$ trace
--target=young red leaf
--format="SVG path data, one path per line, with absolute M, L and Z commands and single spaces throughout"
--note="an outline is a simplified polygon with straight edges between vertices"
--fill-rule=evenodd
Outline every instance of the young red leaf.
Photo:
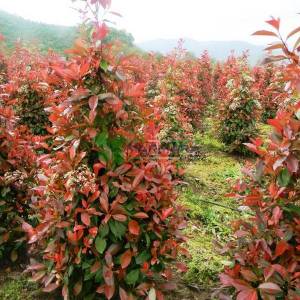
M 253 289 L 247 289 L 249 290 L 244 290 L 239 293 L 236 299 L 237 300 L 258 300 L 258 298 L 257 291 Z
M 132 182 L 132 187 L 133 189 L 137 187 L 143 179 L 144 177 L 144 170 L 140 170 L 134 179 L 133 184 Z
M 75 296 L 77 296 L 81 293 L 82 287 L 82 281 L 80 280 L 74 285 L 73 290 L 73 292 Z
M 252 34 L 252 35 L 256 35 L 271 36 L 276 36 L 277 38 L 277 34 L 271 31 L 263 30 L 259 30 L 261 31 L 257 31 Z
M 103 40 L 106 36 L 108 33 L 108 28 L 105 23 L 104 23 L 97 25 L 94 29 L 93 35 L 93 39 L 96 40 Z
M 140 233 L 140 227 L 137 221 L 133 220 L 130 220 L 128 224 L 129 232 L 134 235 L 139 235 Z
M 43 291 L 49 293 L 53 291 L 59 287 L 56 283 L 54 283 L 47 286 L 48 287 L 43 288 Z
M 111 5 L 111 0 L 98 0 L 100 4 L 101 4 L 104 9 L 106 9 L 110 7 Z
M 71 160 L 73 160 L 74 159 L 76 155 L 76 151 L 80 143 L 80 141 L 79 140 L 75 140 L 71 146 L 69 152 Z
M 112 298 L 114 295 L 115 291 L 115 287 L 114 285 L 110 286 L 106 285 L 104 288 L 104 292 L 106 297 L 108 300 L 112 299 Z
M 173 207 L 169 207 L 171 208 L 164 209 L 162 213 L 162 220 L 164 220 L 168 218 L 174 211 L 174 208 Z
M 268 282 L 260 284 L 258 288 L 263 292 L 271 295 L 275 295 L 281 292 L 282 291 L 280 287 L 276 284 L 271 282 Z
M 288 250 L 290 249 L 290 247 L 288 243 L 286 241 L 282 240 L 276 245 L 275 256 L 276 257 L 280 256 Z
M 138 219 L 145 219 L 149 218 L 148 214 L 147 214 L 143 212 L 139 212 L 135 214 L 132 216 Z
M 242 268 L 240 272 L 242 275 L 247 281 L 254 282 L 258 280 L 257 276 L 252 271 L 248 269 Z
M 132 257 L 132 253 L 130 249 L 129 249 L 121 255 L 121 260 L 120 258 L 122 268 L 125 269 L 130 265 Z
M 271 25 L 271 26 L 278 30 L 279 30 L 280 24 L 280 19 L 278 18 L 279 19 L 271 18 L 273 19 L 267 21 L 265 22 Z
M 120 300 L 129 300 L 128 296 L 125 290 L 120 287 L 119 288 L 119 292 Z
M 84 224 L 87 226 L 90 226 L 90 215 L 87 213 L 83 212 L 82 214 L 81 212 L 81 220 L 83 223 Z
M 278 43 L 271 45 L 264 49 L 265 50 L 267 51 L 279 49 L 283 49 L 284 46 L 282 45 L 284 44 Z
M 287 35 L 287 39 L 288 39 L 297 33 L 300 32 L 300 26 L 298 27 L 293 30 Z
M 120 222 L 125 222 L 127 220 L 127 216 L 120 214 L 116 214 L 112 215 L 112 218 Z
M 95 273 L 100 269 L 101 265 L 99 261 L 96 261 L 92 266 L 90 270 L 91 270 L 91 273 Z
M 100 203 L 103 209 L 107 214 L 109 210 L 109 204 L 107 196 L 105 193 L 102 193 L 100 197 Z
M 89 98 L 89 106 L 92 111 L 93 111 L 97 108 L 98 102 L 98 96 L 93 96 Z

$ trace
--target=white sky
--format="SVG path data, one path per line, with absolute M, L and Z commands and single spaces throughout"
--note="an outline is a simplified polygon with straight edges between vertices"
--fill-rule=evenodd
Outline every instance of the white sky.
M 266 39 L 258 37 L 250 37 L 251 33 L 260 29 L 265 29 L 268 25 L 263 22 L 271 16 L 280 16 L 285 30 L 290 30 L 300 25 L 300 1 L 296 0 L 112 0 L 113 5 L 112 10 L 122 13 L 123 17 L 116 20 L 119 28 L 123 28 L 134 35 L 136 41 L 139 42 L 159 38 L 191 38 L 202 41 L 217 40 L 243 40 L 258 44 L 266 44 Z M 69 0 L 0 0 L 0 8 L 32 20 L 55 24 L 72 25 L 79 22 L 78 14 L 71 7 L 75 5 Z

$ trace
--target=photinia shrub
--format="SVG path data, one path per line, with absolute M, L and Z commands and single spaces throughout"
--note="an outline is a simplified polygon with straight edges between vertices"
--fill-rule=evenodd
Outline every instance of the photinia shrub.
M 206 105 L 212 97 L 212 64 L 207 52 L 204 52 L 202 56 L 197 59 L 191 58 L 187 52 L 183 47 L 183 41 L 180 41 L 178 47 L 172 52 L 165 56 L 156 57 L 151 54 L 150 67 L 148 71 L 151 77 L 147 79 L 146 89 L 147 97 L 152 100 L 155 106 L 161 108 L 162 114 L 161 129 L 159 138 L 163 146 L 172 149 L 173 153 L 179 154 L 182 149 L 189 147 L 192 143 L 192 136 L 194 131 L 201 129 L 203 114 Z
M 285 91 L 285 82 L 283 79 L 283 72 L 282 67 L 274 64 L 268 64 L 265 66 L 258 66 L 253 69 L 253 74 L 255 82 L 253 88 L 257 89 L 259 96 L 259 101 L 262 107 L 261 119 L 265 124 L 268 119 L 275 117 L 277 111 L 284 102 L 288 95 Z
M 107 31 L 106 24 L 97 20 L 92 35 L 92 42 L 77 40 L 73 49 L 67 52 L 71 55 L 68 62 L 58 58 L 51 63 L 46 80 L 48 84 L 60 83 L 60 89 L 55 91 L 49 96 L 47 112 L 52 125 L 48 130 L 52 135 L 52 152 L 41 154 L 38 158 L 39 170 L 36 177 L 39 183 L 33 190 L 34 194 L 32 205 L 39 222 L 38 226 L 33 226 L 27 222 L 23 222 L 23 230 L 27 232 L 32 262 L 28 269 L 33 274 L 33 280 L 43 282 L 45 292 L 50 292 L 60 287 L 64 299 L 94 299 L 99 294 L 108 299 L 133 299 L 137 298 L 164 299 L 161 291 L 175 287 L 164 281 L 172 277 L 171 262 L 176 261 L 177 255 L 187 251 L 181 246 L 185 239 L 181 232 L 185 225 L 184 213 L 181 207 L 177 205 L 174 187 L 178 182 L 176 178 L 180 172 L 170 159 L 168 151 L 161 150 L 157 136 L 159 132 L 159 112 L 149 105 L 145 97 L 144 84 L 131 75 L 130 59 L 115 56 L 110 45 L 102 45 L 101 41 L 105 36 Z M 111 1 L 91 1 L 92 8 L 97 16 L 101 6 L 108 11 Z M 186 269 L 181 264 L 177 264 L 177 269 Z
M 25 101 L 30 101 L 30 94 L 24 94 L 23 90 L 32 91 L 37 83 L 42 81 L 35 78 L 42 76 L 40 64 L 45 60 L 41 56 L 37 56 L 24 49 L 19 44 L 15 51 L 9 56 L 3 54 L 1 66 L 0 105 L 0 194 L 0 256 L 4 259 L 9 258 L 13 261 L 20 257 L 18 249 L 24 250 L 26 238 L 20 224 L 24 221 L 34 224 L 34 216 L 31 215 L 30 200 L 32 194 L 30 190 L 35 185 L 35 177 L 37 153 L 47 151 L 49 147 L 45 141 L 46 137 L 34 135 L 35 131 L 30 129 L 38 126 L 46 132 L 45 124 L 37 122 L 24 122 L 25 119 L 29 121 L 24 110 L 19 110 Z M 33 120 L 38 113 L 44 114 L 44 108 L 38 103 L 38 110 L 36 103 L 33 103 Z M 46 98 L 46 92 L 42 93 Z
M 233 225 L 236 238 L 228 245 L 227 250 L 233 259 L 231 265 L 226 267 L 224 272 L 220 277 L 222 284 L 234 298 L 239 300 L 254 299 L 284 299 L 295 300 L 300 299 L 299 262 L 300 239 L 299 232 L 300 213 L 299 206 L 299 143 L 300 121 L 299 113 L 300 105 L 298 101 L 279 110 L 275 118 L 268 121 L 274 130 L 268 142 L 264 144 L 261 139 L 256 139 L 247 145 L 249 149 L 259 155 L 257 163 L 244 169 L 245 178 L 238 181 L 234 188 L 234 195 L 248 207 L 253 215 L 250 219 L 235 221 Z M 299 97 L 300 72 L 299 65 L 299 38 L 295 44 L 293 50 L 287 49 L 288 41 L 283 41 L 279 32 L 280 24 L 280 19 L 272 19 L 266 22 L 273 27 L 274 31 L 264 30 L 256 32 L 257 35 L 275 36 L 281 39 L 267 49 L 283 49 L 283 54 L 269 57 L 269 61 L 288 60 L 284 71 L 284 78 L 289 81 L 291 97 Z M 288 39 L 300 32 L 298 27 L 288 35 Z M 233 299 L 223 293 L 219 299 Z
M 260 109 L 260 105 L 258 101 L 258 95 L 255 89 L 253 89 L 253 79 L 250 72 L 245 64 L 245 60 L 242 59 L 235 61 L 235 68 L 231 68 L 235 71 L 234 77 L 227 81 L 226 86 L 227 91 L 222 91 L 225 97 L 219 101 L 219 111 L 218 115 L 219 119 L 219 134 L 220 138 L 228 147 L 230 152 L 236 152 L 246 154 L 247 150 L 243 143 L 248 142 L 250 137 L 257 135 L 257 120 L 259 119 Z

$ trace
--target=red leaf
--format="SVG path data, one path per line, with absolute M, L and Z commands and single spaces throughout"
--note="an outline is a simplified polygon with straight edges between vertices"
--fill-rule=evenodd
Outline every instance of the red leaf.
M 265 50 L 267 51 L 279 49 L 283 49 L 284 46 L 282 45 L 284 44 L 278 43 L 271 45 L 264 49 Z
M 74 285 L 73 290 L 75 296 L 78 296 L 80 293 L 82 289 L 82 282 L 81 280 L 79 281 Z
M 270 282 L 265 282 L 267 283 L 260 284 L 258 288 L 263 291 L 263 292 L 268 294 L 275 295 L 279 293 L 280 291 L 281 293 L 281 289 L 277 284 Z
M 81 220 L 86 226 L 90 226 L 90 216 L 89 214 L 84 212 L 85 213 L 81 213 Z
M 96 272 L 100 269 L 101 265 L 99 261 L 96 261 L 92 267 L 91 265 L 91 273 L 95 273 Z
M 288 39 L 295 34 L 299 32 L 300 32 L 300 26 L 298 27 L 293 30 L 287 35 L 287 39 Z
M 76 155 L 76 151 L 80 143 L 80 141 L 79 140 L 75 140 L 70 148 L 69 152 L 71 160 L 73 160 L 74 159 Z
M 107 214 L 109 210 L 109 204 L 107 196 L 105 193 L 102 193 L 100 197 L 100 203 L 103 209 Z
M 62 295 L 64 298 L 64 300 L 68 300 L 69 299 L 69 295 L 68 286 L 66 283 L 63 287 L 62 291 Z
M 85 62 L 87 63 L 81 65 L 80 68 L 80 75 L 81 77 L 85 75 L 86 75 L 86 74 L 89 70 L 90 65 L 89 62 Z
M 242 268 L 240 271 L 240 272 L 244 278 L 248 281 L 253 282 L 257 281 L 258 278 L 257 277 L 252 271 L 248 269 Z
M 100 195 L 100 191 L 98 189 L 93 195 L 89 197 L 88 201 L 90 202 L 94 202 Z
M 162 220 L 164 220 L 168 218 L 174 211 L 174 208 L 173 207 L 169 207 L 171 208 L 164 209 L 162 213 Z
M 280 25 L 280 21 L 279 17 L 278 19 L 273 18 L 270 20 L 266 21 L 266 23 L 270 24 L 272 26 L 276 29 L 279 30 Z
M 109 286 L 107 284 L 104 288 L 104 292 L 107 299 L 110 300 L 113 296 L 115 292 L 115 288 L 114 284 L 113 286 Z
M 298 171 L 299 165 L 299 160 L 293 155 L 289 155 L 287 159 L 286 160 L 287 167 L 290 173 L 296 173 Z
M 121 175 L 125 173 L 130 169 L 131 169 L 132 165 L 128 163 L 127 163 L 125 164 L 124 164 L 117 168 L 115 171 L 116 174 Z
M 135 214 L 132 216 L 138 219 L 145 219 L 150 217 L 145 213 L 143 212 L 139 212 Z
M 286 241 L 282 240 L 276 245 L 275 256 L 276 257 L 281 256 L 283 253 L 290 249 L 290 247 L 288 243 Z
M 98 96 L 93 96 L 89 98 L 89 106 L 92 111 L 93 111 L 97 108 L 98 102 Z
M 119 290 L 119 292 L 120 300 L 128 300 L 128 296 L 125 290 L 120 287 Z
M 227 287 L 233 286 L 233 278 L 226 274 L 222 273 L 219 277 L 222 284 Z
M 239 293 L 237 297 L 237 300 L 257 300 L 257 298 L 258 300 L 257 291 L 253 289 L 248 289 L 250 290 L 244 290 Z
M 132 253 L 130 249 L 128 250 L 122 254 L 121 259 L 121 265 L 123 269 L 125 269 L 130 265 L 132 257 Z
M 63 221 L 56 224 L 57 229 L 58 228 L 66 228 L 70 226 L 71 224 L 72 223 L 65 221 Z
M 93 39 L 96 40 L 103 40 L 106 36 L 108 33 L 108 28 L 105 23 L 101 23 L 103 24 L 98 24 L 95 28 L 93 34 Z
M 137 187 L 143 179 L 144 177 L 144 170 L 140 170 L 138 174 L 136 176 L 132 184 L 132 187 L 133 189 Z
M 89 234 L 94 237 L 96 237 L 96 236 L 98 232 L 98 228 L 96 227 L 91 228 L 89 230 Z
M 179 271 L 184 273 L 187 272 L 188 268 L 187 268 L 186 264 L 182 263 L 176 263 L 176 267 L 177 267 Z
M 111 5 L 111 0 L 98 0 L 100 4 L 101 4 L 104 9 L 106 9 L 110 7 Z
M 120 214 L 114 214 L 116 215 L 112 215 L 112 218 L 120 222 L 125 222 L 127 220 L 127 216 Z
M 128 225 L 129 231 L 131 234 L 135 235 L 139 235 L 140 233 L 140 227 L 137 221 L 133 220 L 131 220 Z
M 49 285 L 42 290 L 45 292 L 49 292 L 49 293 L 53 291 L 59 287 L 56 283 L 54 283 Z
M 105 166 L 105 165 L 101 163 L 97 163 L 93 165 L 93 170 L 96 176 L 97 176 L 100 170 L 106 167 Z
M 34 271 L 46 269 L 46 266 L 44 264 L 40 263 L 35 263 L 37 264 L 33 264 L 27 267 L 26 271 L 31 271 L 36 270 Z
M 257 31 L 252 34 L 252 35 L 256 35 L 271 36 L 276 36 L 277 38 L 277 34 L 271 31 L 263 30 L 259 30 L 261 31 Z
M 273 218 L 276 224 L 278 224 L 279 221 L 282 216 L 282 211 L 279 206 L 276 206 L 273 210 Z

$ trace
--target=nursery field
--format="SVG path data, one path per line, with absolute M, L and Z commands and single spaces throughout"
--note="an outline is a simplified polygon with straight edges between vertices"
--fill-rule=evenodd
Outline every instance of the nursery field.
M 270 18 L 267 30 L 256 31 L 254 35 L 272 37 L 275 42 L 267 46 L 266 59 L 254 66 L 250 66 L 247 51 L 239 57 L 233 53 L 224 61 L 214 61 L 206 50 L 197 58 L 186 52 L 182 40 L 170 54 L 147 53 L 114 38 L 118 31 L 111 35 L 108 20 L 99 16 L 118 13 L 110 11 L 111 0 L 85 0 L 81 12 L 86 19 L 72 48 L 58 53 L 18 43 L 8 46 L 4 35 L 0 34 L 0 300 L 22 299 L 27 300 L 52 299 L 77 300 L 109 299 L 132 300 L 136 299 L 157 300 L 169 299 L 272 300 L 300 300 L 300 217 L 299 194 L 300 106 L 299 98 L 300 76 L 299 56 L 300 48 L 299 27 L 282 37 L 280 19 Z

